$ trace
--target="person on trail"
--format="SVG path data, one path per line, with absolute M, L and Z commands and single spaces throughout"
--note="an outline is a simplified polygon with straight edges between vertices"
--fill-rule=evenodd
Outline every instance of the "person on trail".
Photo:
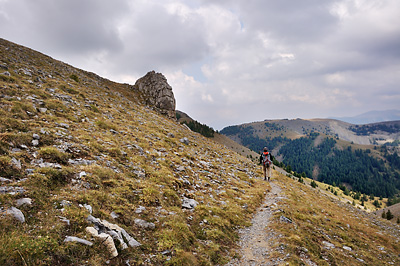
M 268 151 L 267 147 L 264 147 L 263 151 L 260 156 L 260 164 L 262 164 L 264 177 L 264 181 L 265 179 L 266 181 L 268 176 L 268 181 L 270 181 L 272 173 L 272 156 Z

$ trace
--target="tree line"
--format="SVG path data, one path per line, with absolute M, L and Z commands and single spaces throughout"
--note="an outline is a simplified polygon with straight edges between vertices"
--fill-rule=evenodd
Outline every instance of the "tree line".
M 330 184 L 346 184 L 355 191 L 359 191 L 365 194 L 371 194 L 386 197 L 392 197 L 397 194 L 400 188 L 400 177 L 399 172 L 400 168 L 398 164 L 398 154 L 389 155 L 387 160 L 394 162 L 387 166 L 384 160 L 372 157 L 370 151 L 358 149 L 354 150 L 349 146 L 345 149 L 340 149 L 336 147 L 336 140 L 328 137 L 323 140 L 318 146 L 314 147 L 314 141 L 318 134 L 317 132 L 308 136 L 290 141 L 281 147 L 278 153 L 284 157 L 283 163 L 292 167 L 297 172 L 303 172 L 310 177 L 317 175 L 318 180 Z

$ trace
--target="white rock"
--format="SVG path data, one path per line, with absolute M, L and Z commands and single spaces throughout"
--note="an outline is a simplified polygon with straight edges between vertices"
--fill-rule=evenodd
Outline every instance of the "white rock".
M 135 219 L 134 221 L 136 225 L 137 225 L 143 228 L 148 229 L 153 229 L 155 228 L 155 224 L 150 222 L 145 221 L 141 219 Z
M 21 206 L 25 204 L 30 205 L 32 205 L 32 199 L 28 198 L 20 198 L 22 199 L 18 199 L 17 202 L 17 206 Z
M 65 237 L 64 242 L 76 242 L 84 244 L 89 246 L 93 245 L 93 243 L 87 240 L 72 236 L 66 236 L 66 239 Z
M 112 258 L 116 257 L 118 256 L 118 252 L 115 246 L 114 242 L 112 238 L 109 234 L 104 233 L 98 234 L 98 231 L 93 227 L 87 227 L 86 230 L 88 233 L 95 237 L 100 239 L 102 242 L 107 248 L 110 253 Z
M 16 159 L 13 157 L 11 161 L 12 163 L 16 168 L 20 170 L 21 169 L 22 169 L 21 161 Z
M 79 173 L 79 178 L 81 178 L 87 175 L 88 174 L 84 171 L 83 171 Z
M 120 216 L 117 214 L 113 211 L 114 212 L 111 212 L 110 216 L 114 219 L 118 218 Z
M 25 221 L 25 218 L 23 213 L 18 209 L 14 207 L 12 207 L 6 211 L 6 214 L 12 215 L 13 217 L 22 223 L 26 222 Z
M 352 251 L 352 248 L 347 246 L 343 246 L 343 249 L 348 251 Z
M 199 204 L 196 200 L 192 199 L 191 199 L 184 197 L 184 199 L 182 201 L 182 208 L 193 209 Z
M 142 206 L 139 206 L 135 211 L 135 213 L 139 214 L 146 210 L 146 208 Z
M 335 245 L 331 243 L 326 241 L 322 241 L 322 243 L 326 249 L 334 249 L 335 247 Z

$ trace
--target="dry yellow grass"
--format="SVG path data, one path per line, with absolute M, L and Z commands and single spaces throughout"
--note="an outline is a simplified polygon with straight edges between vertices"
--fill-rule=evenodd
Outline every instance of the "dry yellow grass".
M 313 188 L 307 184 L 303 184 L 284 175 L 279 175 L 278 182 L 284 189 L 286 198 L 282 202 L 279 211 L 275 213 L 273 228 L 283 235 L 280 252 L 289 256 L 286 260 L 290 265 L 297 265 L 310 264 L 310 261 L 319 265 L 396 265 L 400 263 L 398 255 L 400 251 L 400 244 L 398 243 L 399 227 L 379 217 L 361 210 L 351 204 L 342 202 L 337 198 L 327 194 L 323 186 L 318 182 L 320 188 Z M 291 219 L 293 223 L 280 222 L 281 215 Z

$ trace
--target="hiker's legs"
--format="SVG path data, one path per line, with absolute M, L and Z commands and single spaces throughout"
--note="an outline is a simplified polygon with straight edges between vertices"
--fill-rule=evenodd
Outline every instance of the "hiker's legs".
M 269 181 L 272 175 L 272 166 L 271 168 L 270 166 L 266 168 L 266 174 L 268 178 L 268 182 Z
M 267 166 L 263 165 L 263 170 L 264 180 L 266 180 L 266 167 Z

